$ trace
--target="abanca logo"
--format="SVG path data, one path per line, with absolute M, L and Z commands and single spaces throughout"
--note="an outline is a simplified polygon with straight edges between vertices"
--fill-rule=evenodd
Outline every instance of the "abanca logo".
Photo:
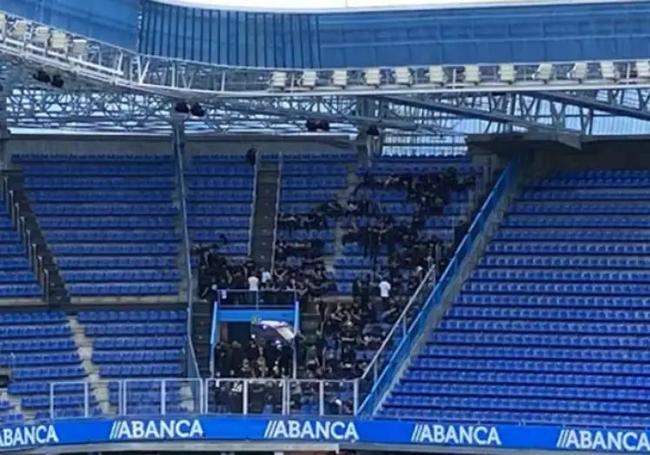
M 263 437 L 266 439 L 289 439 L 312 440 L 334 440 L 339 441 L 356 440 L 360 439 L 354 422 L 342 421 L 322 421 L 278 420 L 270 420 L 267 425 Z
M 416 443 L 467 446 L 501 446 L 502 444 L 497 428 L 492 426 L 453 425 L 431 424 L 415 424 L 411 437 L 411 442 Z
M 115 421 L 112 425 L 109 440 L 154 440 L 177 439 L 196 439 L 204 437 L 204 430 L 199 420 L 195 419 L 183 419 L 173 420 L 121 420 Z
M 59 439 L 55 428 L 51 425 L 37 425 L 33 426 L 23 426 L 4 428 L 0 429 L 0 448 L 16 448 L 59 443 Z
M 644 452 L 650 452 L 650 439 L 647 433 L 642 431 L 629 431 L 623 430 L 619 431 L 562 429 L 557 440 L 556 447 L 562 449 L 594 451 Z

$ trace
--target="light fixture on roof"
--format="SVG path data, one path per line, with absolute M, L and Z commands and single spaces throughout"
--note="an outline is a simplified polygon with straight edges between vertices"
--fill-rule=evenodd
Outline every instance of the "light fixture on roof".
M 347 70 L 341 70 L 343 69 L 339 70 L 335 70 L 333 71 L 331 81 L 332 85 L 341 88 L 343 88 L 347 86 L 348 78 Z
M 18 39 L 24 39 L 28 29 L 28 22 L 24 20 L 16 20 L 13 25 L 13 27 L 11 33 L 12 36 Z
M 271 76 L 270 86 L 273 88 L 278 89 L 283 89 L 286 87 L 287 81 L 287 74 L 286 72 L 278 71 L 274 71 Z
M 534 75 L 535 79 L 547 82 L 551 79 L 553 70 L 553 65 L 550 63 L 541 63 L 538 68 Z
M 45 46 L 47 45 L 50 37 L 50 32 L 48 27 L 44 26 L 39 26 L 34 29 L 32 40 L 33 43 Z
M 446 81 L 446 76 L 443 67 L 438 65 L 434 65 L 429 67 L 428 76 L 429 74 L 429 82 L 436 85 L 444 85 Z
M 381 83 L 381 72 L 379 68 L 369 68 L 364 71 L 364 79 L 366 84 L 372 86 L 378 87 Z
M 69 43 L 68 35 L 64 32 L 59 30 L 55 30 L 51 32 L 50 45 L 50 49 L 53 50 L 63 52 L 67 51 Z
M 467 83 L 476 85 L 481 82 L 481 76 L 480 69 L 478 65 L 466 65 L 464 68 L 464 82 Z
M 515 82 L 516 78 L 516 72 L 515 68 L 513 64 L 500 64 L 498 68 L 498 73 L 500 81 L 506 83 L 511 84 Z
M 576 80 L 581 81 L 585 80 L 587 77 L 588 67 L 586 62 L 576 62 L 569 73 L 569 77 Z
M 0 35 L 5 36 L 6 32 L 7 22 L 6 16 L 5 14 L 0 12 Z
M 73 39 L 71 49 L 71 55 L 79 58 L 84 59 L 87 54 L 87 44 L 88 46 L 87 40 L 83 39 Z
M 646 79 L 650 79 L 650 62 L 646 60 L 641 60 L 637 61 L 635 66 L 636 66 L 637 77 L 639 78 Z
M 304 70 L 300 79 L 300 86 L 307 88 L 312 88 L 312 89 L 316 86 L 318 78 L 316 71 L 312 70 Z
M 610 80 L 619 80 L 619 73 L 613 61 L 600 61 L 601 74 L 603 79 Z
M 411 68 L 407 67 L 395 67 L 394 72 L 395 80 L 396 84 L 409 86 L 413 84 L 413 74 Z

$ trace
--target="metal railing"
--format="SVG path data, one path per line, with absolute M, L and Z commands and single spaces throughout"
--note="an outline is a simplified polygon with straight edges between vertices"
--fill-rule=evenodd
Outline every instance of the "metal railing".
M 264 290 L 254 291 L 234 289 L 225 289 L 217 291 L 217 302 L 220 307 L 226 309 L 241 308 L 256 309 L 293 308 L 298 300 L 297 291 L 293 290 Z
M 474 246 L 476 241 L 485 231 L 489 218 L 511 188 L 517 178 L 520 159 L 515 157 L 501 174 L 494 187 L 474 219 L 468 231 L 458 246 L 452 259 L 436 284 L 434 288 L 427 293 L 423 304 L 408 327 L 398 332 L 407 334 L 396 341 L 400 342 L 396 348 L 390 349 L 395 345 L 385 342 L 375 356 L 375 358 L 382 358 L 381 368 L 370 365 L 362 377 L 362 383 L 364 398 L 360 409 L 362 413 L 373 413 L 397 372 L 400 365 L 414 346 L 416 342 L 427 328 L 427 322 L 430 314 L 434 308 L 443 303 L 443 298 L 454 282 L 458 280 L 464 260 L 468 257 Z M 395 325 L 402 323 L 399 319 Z M 373 371 L 376 367 L 378 375 Z
M 248 237 L 248 244 L 247 246 L 248 256 L 252 256 L 253 253 L 252 248 L 254 228 L 255 211 L 256 209 L 257 193 L 258 175 L 260 167 L 260 163 L 263 158 L 262 153 L 257 152 L 255 162 L 253 168 L 253 174 L 252 197 L 249 220 Z
M 279 153 L 278 158 L 278 175 L 277 180 L 276 195 L 275 214 L 273 232 L 272 248 L 271 261 L 271 270 L 273 270 L 275 265 L 276 250 L 276 246 L 278 234 L 278 221 L 280 214 L 280 209 L 281 205 L 280 201 L 282 193 L 281 186 L 282 188 L 282 175 L 284 163 L 284 155 Z
M 406 336 L 413 322 L 416 318 L 435 285 L 436 281 L 436 267 L 433 265 L 422 280 L 410 299 L 402 312 L 384 339 L 380 347 L 366 368 L 360 379 L 361 380 L 362 396 L 365 399 L 372 390 L 378 381 L 381 374 L 386 367 L 392 356 L 392 354 Z
M 193 279 L 191 263 L 191 242 L 189 234 L 184 173 L 183 132 L 183 124 L 181 119 L 174 124 L 173 133 L 173 141 L 172 145 L 174 156 L 176 163 L 176 170 L 179 193 L 181 220 L 182 226 L 185 273 L 187 287 L 186 291 L 187 333 L 192 335 L 192 317 L 193 295 Z M 196 377 L 200 377 L 200 374 L 192 341 L 190 335 L 186 344 L 187 356 L 186 355 L 187 362 L 186 369 L 189 376 Z
M 125 379 L 86 381 L 63 381 L 50 383 L 49 394 L 49 417 L 55 419 L 102 416 L 153 416 L 182 413 L 232 415 L 271 415 L 356 416 L 359 406 L 359 380 L 326 380 L 251 378 L 217 378 L 211 379 L 183 378 L 161 378 L 157 379 Z

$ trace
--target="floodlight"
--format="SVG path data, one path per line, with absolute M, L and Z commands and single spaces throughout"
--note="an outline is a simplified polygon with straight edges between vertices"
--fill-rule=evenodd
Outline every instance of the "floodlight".
M 307 88 L 313 88 L 316 86 L 318 78 L 317 72 L 312 70 L 304 70 L 301 77 L 300 82 L 300 86 Z
M 34 32 L 32 40 L 35 44 L 39 44 L 45 46 L 48 42 L 50 37 L 49 28 L 45 26 L 39 26 L 34 29 Z
M 413 85 L 413 73 L 409 67 L 394 67 L 395 82 L 400 85 Z
M 28 22 L 24 20 L 18 20 L 14 22 L 12 32 L 12 36 L 18 39 L 22 39 L 25 37 L 28 27 Z
M 444 70 L 442 66 L 435 65 L 429 67 L 429 82 L 433 84 L 440 85 L 444 85 L 446 81 L 446 78 Z
M 515 82 L 516 78 L 516 72 L 515 68 L 513 64 L 500 64 L 498 70 L 499 79 L 505 83 L 511 84 Z
M 51 35 L 50 42 L 50 48 L 53 50 L 64 52 L 67 50 L 69 42 L 68 36 L 65 32 L 57 30 L 53 30 Z
M 586 62 L 576 62 L 573 67 L 569 74 L 570 78 L 580 81 L 587 79 L 588 67 Z
M 83 39 L 73 39 L 72 43 L 71 52 L 72 56 L 81 58 L 82 60 L 86 56 L 87 52 L 87 40 Z
M 535 73 L 535 79 L 541 80 L 547 83 L 551 79 L 553 70 L 553 65 L 550 63 L 541 63 L 538 67 L 537 71 Z
M 198 117 L 204 117 L 206 113 L 205 109 L 197 102 L 194 102 L 190 108 L 190 112 L 193 116 Z
M 52 76 L 51 85 L 56 88 L 62 88 L 64 84 L 64 82 L 61 76 L 57 74 Z
M 466 65 L 464 68 L 464 82 L 476 85 L 480 83 L 481 79 L 480 69 L 478 65 Z
M 650 79 L 650 62 L 646 60 L 641 60 L 636 62 L 636 67 L 637 77 L 640 78 L 646 79 Z
M 271 76 L 270 86 L 273 88 L 278 89 L 283 89 L 286 87 L 287 81 L 287 74 L 286 72 L 278 71 L 274 71 Z
M 364 78 L 367 85 L 378 87 L 381 83 L 381 73 L 379 68 L 369 68 L 364 71 Z
M 6 32 L 7 19 L 5 14 L 0 12 L 0 34 L 4 36 Z
M 332 76 L 331 81 L 332 85 L 336 86 L 337 87 L 343 88 L 347 86 L 347 81 L 348 77 L 347 70 L 334 70 Z
M 601 74 L 603 79 L 612 80 L 619 80 L 619 74 L 618 70 L 612 61 L 600 61 Z

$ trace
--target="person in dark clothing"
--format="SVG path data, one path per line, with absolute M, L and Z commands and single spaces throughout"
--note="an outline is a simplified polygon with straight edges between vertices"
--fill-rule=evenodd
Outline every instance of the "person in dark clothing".
M 246 159 L 251 166 L 255 168 L 256 161 L 257 151 L 255 147 L 251 147 L 247 150 L 246 155 Z

